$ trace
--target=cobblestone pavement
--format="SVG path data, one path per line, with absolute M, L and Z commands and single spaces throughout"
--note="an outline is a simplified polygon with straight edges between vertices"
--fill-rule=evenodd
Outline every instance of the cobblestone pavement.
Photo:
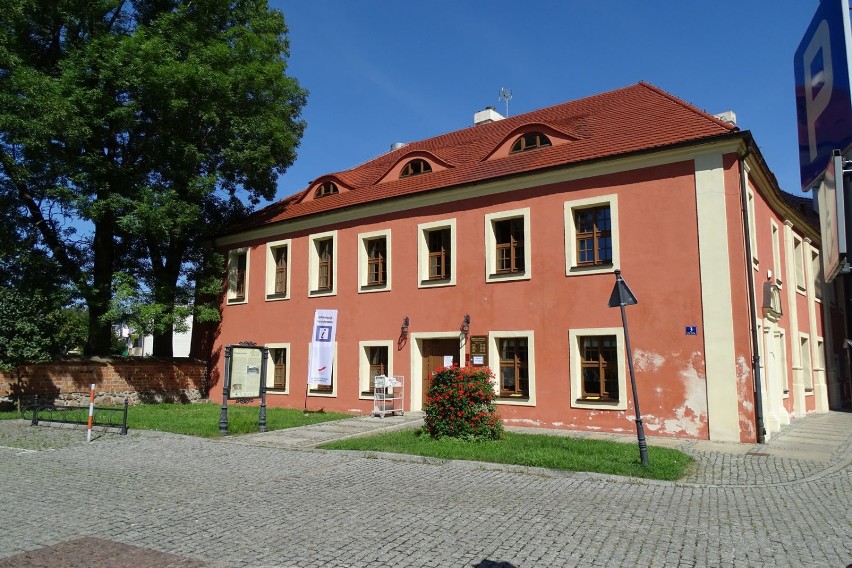
M 432 460 L 407 456 L 291 449 L 133 430 L 128 436 L 102 434 L 86 445 L 84 432 L 0 422 L 0 520 L 0 567 L 108 566 L 210 568 L 238 566 L 271 567 L 413 566 L 526 567 L 534 566 L 847 567 L 852 561 L 852 414 L 833 413 L 809 418 L 763 447 L 689 442 L 680 447 L 698 457 L 701 465 L 688 479 L 675 483 L 469 462 Z M 22 435 L 46 440 L 37 452 L 13 447 Z

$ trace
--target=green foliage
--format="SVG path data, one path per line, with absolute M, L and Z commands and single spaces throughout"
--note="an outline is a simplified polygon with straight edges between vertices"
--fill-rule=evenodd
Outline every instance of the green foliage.
M 206 301 L 199 314 L 202 320 L 214 320 L 215 299 L 195 287 L 210 288 L 209 281 L 215 274 L 221 291 L 221 264 L 208 249 L 211 237 L 224 227 L 245 217 L 258 202 L 274 197 L 277 178 L 293 162 L 305 125 L 299 117 L 307 96 L 296 80 L 286 75 L 287 29 L 282 13 L 270 9 L 266 0 L 164 0 L 91 0 L 7 0 L 0 30 L 0 232 L 5 219 L 22 221 L 13 231 L 35 239 L 36 248 L 59 270 L 62 279 L 89 308 L 89 353 L 108 351 L 109 329 L 117 305 L 110 301 L 117 272 L 134 278 L 132 301 L 127 288 L 115 290 L 141 321 L 155 330 L 155 354 L 158 342 L 171 344 L 172 326 L 183 319 L 180 306 Z
M 495 440 L 501 437 L 503 430 L 502 422 L 494 404 L 493 373 L 486 367 L 477 368 L 471 367 L 460 368 L 454 366 L 439 369 L 434 373 L 428 390 L 425 408 L 425 428 L 431 437 L 436 438 L 449 437 L 470 440 Z
M 56 319 L 56 311 L 52 309 L 48 300 L 38 292 L 30 296 L 25 295 L 12 288 L 0 288 L 0 369 L 7 372 L 13 372 L 22 364 L 48 361 L 57 349 L 52 336 L 53 327 Z

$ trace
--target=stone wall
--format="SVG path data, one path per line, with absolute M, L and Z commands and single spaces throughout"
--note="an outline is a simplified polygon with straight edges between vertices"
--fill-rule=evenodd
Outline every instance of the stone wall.
M 0 403 L 14 401 L 20 396 L 27 398 L 37 394 L 41 398 L 49 397 L 77 405 L 81 400 L 88 403 L 90 385 L 95 384 L 96 404 L 118 404 L 126 397 L 131 405 L 143 402 L 193 402 L 206 397 L 208 389 L 207 366 L 205 362 L 187 358 L 162 359 L 125 357 L 127 358 L 88 358 L 70 359 L 22 367 L 20 385 L 16 373 L 8 374 L 0 372 Z

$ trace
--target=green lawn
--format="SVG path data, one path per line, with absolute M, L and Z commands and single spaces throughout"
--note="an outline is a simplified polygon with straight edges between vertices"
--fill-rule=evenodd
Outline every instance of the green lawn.
M 374 451 L 416 455 L 446 459 L 467 460 L 619 475 L 664 480 L 676 480 L 684 476 L 694 459 L 677 450 L 648 446 L 649 462 L 648 468 L 641 466 L 638 445 L 596 440 L 583 440 L 560 436 L 540 434 L 531 435 L 506 432 L 503 440 L 484 442 L 466 442 L 447 438 L 435 440 L 419 430 L 405 430 L 370 437 L 347 439 L 319 446 L 324 449 Z
M 128 429 L 154 430 L 204 437 L 214 437 L 219 435 L 219 423 L 221 406 L 213 403 L 179 404 L 170 404 L 165 403 L 136 405 L 128 407 Z M 347 414 L 327 412 L 306 412 L 296 409 L 267 408 L 266 419 L 268 431 L 276 430 L 347 418 L 352 416 Z M 236 404 L 228 404 L 228 433 L 239 434 L 258 432 L 259 407 Z M 0 419 L 8 419 L 21 418 L 16 411 L 0 411 Z
M 637 444 L 581 439 L 545 434 L 530 435 L 506 432 L 502 440 L 487 442 L 467 442 L 451 439 L 435 440 L 418 429 L 398 431 L 370 437 L 349 439 L 322 445 L 322 449 L 356 450 L 417 455 L 450 460 L 466 460 L 608 474 L 674 481 L 684 476 L 695 461 L 678 450 L 649 446 L 648 450 L 650 466 L 646 468 L 641 465 Z M 191 404 L 145 404 L 128 407 L 128 429 L 154 430 L 205 437 L 219 436 L 220 405 L 209 403 Z M 346 414 L 326 412 L 305 412 L 297 409 L 267 408 L 267 428 L 271 431 L 352 417 Z M 228 407 L 229 434 L 258 433 L 259 407 L 231 403 Z M 20 418 L 16 411 L 1 411 L 0 420 Z

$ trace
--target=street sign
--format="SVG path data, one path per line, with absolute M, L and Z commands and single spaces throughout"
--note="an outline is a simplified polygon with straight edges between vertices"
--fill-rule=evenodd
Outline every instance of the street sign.
M 794 55 L 794 67 L 801 179 L 802 189 L 808 189 L 827 167 L 833 151 L 837 149 L 844 153 L 852 144 L 852 90 L 848 44 L 852 42 L 852 32 L 850 27 L 849 0 L 822 0 Z

